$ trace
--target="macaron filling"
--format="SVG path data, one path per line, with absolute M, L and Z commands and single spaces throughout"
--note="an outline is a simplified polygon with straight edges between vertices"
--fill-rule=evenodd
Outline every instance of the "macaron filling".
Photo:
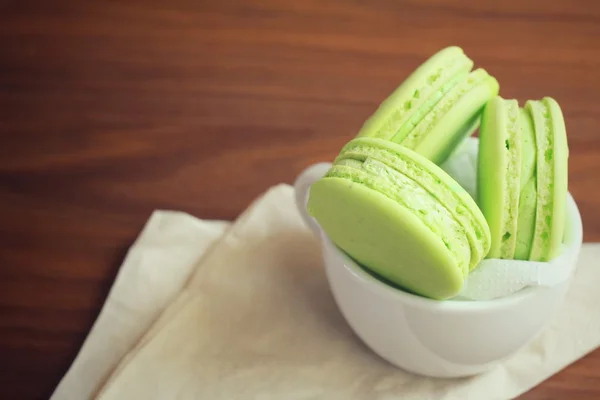
M 536 165 L 536 158 L 535 137 L 532 118 L 528 111 L 520 108 L 519 111 L 521 134 L 521 149 L 520 188 L 516 244 L 514 258 L 518 260 L 529 260 L 532 240 L 535 231 L 537 198 Z
M 502 226 L 502 234 L 500 248 L 500 257 L 506 259 L 510 259 L 514 257 L 517 236 L 520 183 L 521 133 L 519 114 L 519 107 L 516 100 L 504 100 L 504 106 L 506 121 L 505 130 L 504 147 L 506 166 L 497 166 L 506 168 L 505 188 L 503 192 L 503 204 L 505 212 L 503 215 Z
M 545 100 L 541 101 L 528 101 L 525 108 L 531 113 L 534 125 L 537 153 L 537 172 L 536 176 L 537 184 L 537 197 L 535 231 L 533 238 L 532 249 L 529 259 L 540 261 L 548 261 L 549 257 L 549 251 L 551 246 L 550 239 L 550 231 L 552 223 L 553 208 L 554 176 L 554 170 L 552 161 L 553 155 L 553 148 L 552 121 L 549 109 Z
M 460 73 L 448 82 L 443 85 L 440 90 L 432 95 L 401 127 L 395 135 L 390 139 L 396 143 L 403 143 L 404 140 L 425 116 L 429 114 L 444 96 L 453 88 L 467 77 L 467 73 Z

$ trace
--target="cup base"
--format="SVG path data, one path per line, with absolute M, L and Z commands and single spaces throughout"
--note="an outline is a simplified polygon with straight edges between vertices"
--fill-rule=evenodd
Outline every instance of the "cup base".
M 425 370 L 417 368 L 412 368 L 401 363 L 396 362 L 383 354 L 378 353 L 373 349 L 372 349 L 378 356 L 393 366 L 414 375 L 427 378 L 442 379 L 456 379 L 473 377 L 488 372 L 497 366 L 500 362 L 495 362 L 487 365 L 469 366 L 456 366 L 451 370 Z

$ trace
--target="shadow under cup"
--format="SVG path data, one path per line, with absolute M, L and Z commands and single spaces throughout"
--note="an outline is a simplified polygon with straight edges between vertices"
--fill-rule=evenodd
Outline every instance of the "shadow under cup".
M 503 298 L 481 301 L 447 300 L 442 301 L 430 299 L 406 292 L 384 282 L 365 270 L 335 246 L 314 220 L 306 212 L 306 201 L 310 185 L 326 166 L 316 165 L 306 171 L 296 182 L 296 198 L 299 211 L 306 222 L 320 239 L 327 278 L 337 305 L 348 324 L 366 345 L 382 358 L 403 369 L 424 376 L 446 378 L 470 376 L 484 372 L 512 355 L 529 343 L 550 321 L 565 297 L 572 275 L 567 279 L 551 287 L 529 287 Z M 563 251 L 565 267 L 574 271 L 582 242 L 582 226 L 580 214 L 574 199 L 569 193 L 567 205 L 567 220 Z

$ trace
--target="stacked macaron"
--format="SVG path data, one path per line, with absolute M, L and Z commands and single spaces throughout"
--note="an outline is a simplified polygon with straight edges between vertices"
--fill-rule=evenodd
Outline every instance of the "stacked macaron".
M 568 178 L 568 150 L 565 124 L 560 107 L 554 99 L 547 97 L 540 101 L 534 100 L 527 101 L 524 108 L 519 107 L 517 100 L 506 100 L 497 96 L 489 102 L 484 111 L 480 131 L 478 167 L 478 202 L 489 224 L 492 240 L 492 245 L 487 257 L 491 258 L 548 261 L 558 255 L 564 234 Z
M 428 297 L 441 299 L 453 296 L 459 291 L 469 273 L 490 250 L 490 232 L 484 217 L 469 194 L 438 166 L 418 153 L 392 142 L 376 138 L 356 138 L 345 146 L 324 178 L 313 184 L 307 207 L 333 242 L 358 262 L 382 277 L 410 291 Z
M 499 87 L 496 80 L 481 68 L 471 72 L 473 63 L 460 48 L 452 46 L 436 53 L 407 78 L 380 106 L 366 122 L 355 137 L 343 147 L 326 175 L 312 185 L 307 207 L 324 231 L 337 246 L 366 269 L 404 290 L 435 299 L 447 299 L 459 294 L 468 275 L 485 258 L 496 258 L 547 261 L 558 255 L 563 237 L 567 192 L 567 165 L 568 151 L 565 126 L 559 105 L 551 98 L 527 102 L 521 109 L 516 100 L 506 100 L 498 96 Z M 439 166 L 478 126 L 480 131 L 477 189 L 477 202 Z
M 466 136 L 470 136 L 478 126 L 481 110 L 489 99 L 498 94 L 499 88 L 497 80 L 481 68 L 472 71 L 474 63 L 459 47 L 451 46 L 436 53 L 413 72 L 388 98 L 384 100 L 372 116 L 367 120 L 359 131 L 358 136 L 382 138 L 400 144 L 421 154 L 438 164 L 444 161 L 450 153 Z

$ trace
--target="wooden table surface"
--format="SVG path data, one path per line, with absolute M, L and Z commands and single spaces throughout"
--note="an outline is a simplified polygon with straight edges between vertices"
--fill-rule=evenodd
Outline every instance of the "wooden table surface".
M 46 399 L 72 361 L 96 317 L 126 251 L 154 208 L 183 210 L 201 218 L 233 219 L 270 184 L 292 182 L 298 172 L 312 162 L 330 160 L 375 108 L 420 62 L 437 50 L 453 43 L 461 46 L 481 66 L 500 79 L 502 96 L 524 100 L 548 95 L 556 98 L 564 109 L 570 144 L 570 189 L 582 210 L 586 241 L 600 241 L 600 117 L 598 95 L 600 85 L 600 2 L 589 0 L 466 2 L 434 0 L 392 1 L 310 1 L 87 0 L 0 0 L 0 281 L 0 399 Z M 600 399 L 600 351 L 595 351 L 526 394 L 522 399 Z

